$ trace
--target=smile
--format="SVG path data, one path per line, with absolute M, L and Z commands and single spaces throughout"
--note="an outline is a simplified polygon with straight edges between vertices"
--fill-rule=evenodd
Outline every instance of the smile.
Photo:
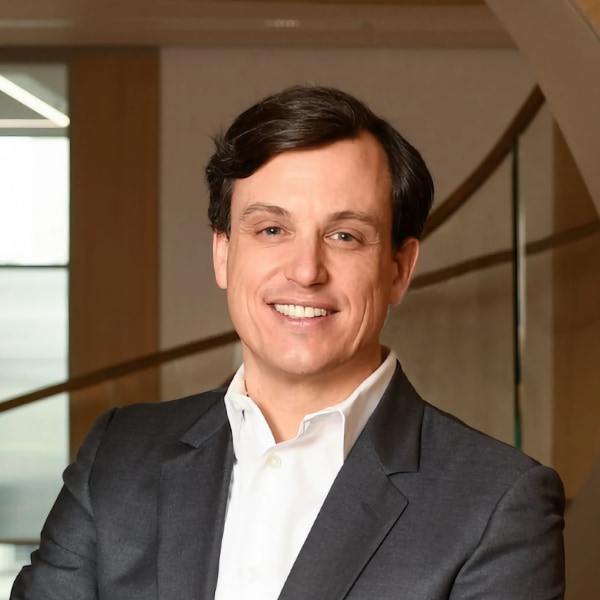
M 308 318 L 323 317 L 331 313 L 327 309 L 316 307 L 305 306 L 286 304 L 274 304 L 273 306 L 277 312 L 286 316 L 298 318 Z

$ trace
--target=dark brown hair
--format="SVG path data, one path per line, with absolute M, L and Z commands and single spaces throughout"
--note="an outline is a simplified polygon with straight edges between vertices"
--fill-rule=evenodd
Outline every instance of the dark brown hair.
M 216 150 L 206 168 L 206 177 L 209 189 L 209 220 L 214 231 L 230 233 L 230 208 L 234 181 L 251 175 L 273 157 L 285 151 L 314 148 L 344 139 L 355 138 L 362 132 L 368 132 L 378 140 L 387 156 L 391 178 L 391 199 L 393 216 L 391 230 L 393 247 L 398 248 L 407 237 L 419 237 L 433 201 L 433 182 L 428 169 L 419 153 L 386 121 L 373 113 L 366 105 L 349 94 L 333 88 L 310 86 L 293 86 L 264 99 L 241 113 L 234 121 L 225 134 L 215 139 Z

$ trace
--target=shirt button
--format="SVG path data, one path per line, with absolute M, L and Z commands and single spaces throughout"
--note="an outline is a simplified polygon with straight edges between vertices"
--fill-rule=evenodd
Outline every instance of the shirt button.
M 280 467 L 282 462 L 280 457 L 276 454 L 272 454 L 268 456 L 267 461 L 266 461 L 268 466 L 273 469 L 276 469 Z

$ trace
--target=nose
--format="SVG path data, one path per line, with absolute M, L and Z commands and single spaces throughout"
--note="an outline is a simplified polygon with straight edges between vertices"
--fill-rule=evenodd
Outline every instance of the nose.
M 307 239 L 298 237 L 293 244 L 288 246 L 288 254 L 286 262 L 285 275 L 287 279 L 294 282 L 303 287 L 308 287 L 323 284 L 328 280 L 328 273 L 325 262 L 325 249 L 322 244 L 320 239 L 316 238 Z

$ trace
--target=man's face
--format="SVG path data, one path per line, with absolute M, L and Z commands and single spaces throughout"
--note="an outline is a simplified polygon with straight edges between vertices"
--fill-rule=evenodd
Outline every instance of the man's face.
M 228 305 L 233 323 L 241 339 L 246 370 L 289 379 L 351 375 L 363 379 L 381 363 L 379 336 L 390 304 L 399 302 L 406 289 L 418 253 L 418 242 L 410 238 L 396 253 L 391 248 L 391 225 L 390 178 L 384 151 L 371 135 L 363 134 L 359 138 L 340 141 L 315 149 L 285 152 L 273 158 L 250 177 L 235 181 L 231 205 L 231 230 L 229 239 L 222 233 L 214 236 L 214 266 L 218 285 L 227 290 Z

